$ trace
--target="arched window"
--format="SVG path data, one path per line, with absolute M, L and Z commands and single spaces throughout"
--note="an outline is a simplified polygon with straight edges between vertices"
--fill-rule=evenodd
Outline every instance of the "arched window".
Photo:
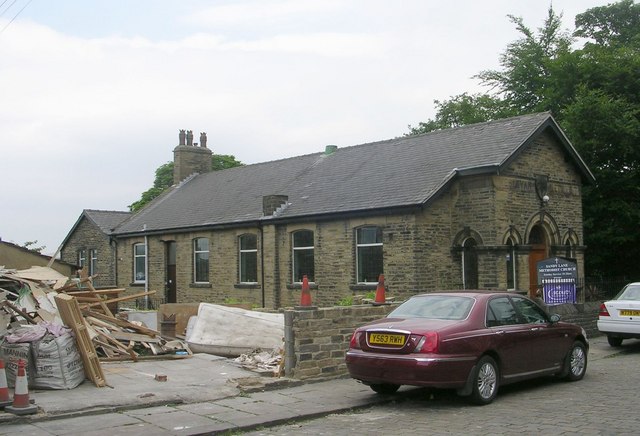
M 209 242 L 208 238 L 195 238 L 193 242 L 194 270 L 194 283 L 209 283 Z
M 301 283 L 305 274 L 309 282 L 315 282 L 314 253 L 314 232 L 309 230 L 302 230 L 292 233 L 292 281 L 295 283 Z
M 509 290 L 515 290 L 517 285 L 516 280 L 517 275 L 516 272 L 516 261 L 515 244 L 512 238 L 508 238 L 507 243 L 506 266 L 507 288 Z
M 478 289 L 478 260 L 476 248 L 477 244 L 474 238 L 467 238 L 463 243 L 462 261 L 463 279 L 463 289 Z
M 247 234 L 239 236 L 239 281 L 242 283 L 257 283 L 257 238 L 255 234 Z
M 378 227 L 363 227 L 356 230 L 356 247 L 357 269 L 357 283 L 377 283 L 380 275 L 383 274 L 383 252 L 382 229 Z
M 576 256 L 575 253 L 575 247 L 571 240 L 568 237 L 565 243 L 565 258 L 568 259 L 574 260 Z

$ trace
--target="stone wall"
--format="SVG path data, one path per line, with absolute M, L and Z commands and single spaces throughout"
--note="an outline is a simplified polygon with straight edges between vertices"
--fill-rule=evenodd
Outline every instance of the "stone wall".
M 329 378 L 347 375 L 345 356 L 352 334 L 356 327 L 386 316 L 396 305 L 375 306 L 371 305 L 351 306 L 323 308 L 308 310 L 285 310 L 285 372 L 288 377 L 299 379 Z M 561 314 L 563 321 L 579 324 L 587 331 L 588 337 L 599 336 L 596 325 L 598 315 L 599 303 L 573 304 L 549 307 L 549 312 Z
M 108 287 L 116 285 L 115 256 L 115 250 L 110 244 L 109 237 L 104 234 L 97 226 L 93 224 L 87 219 L 83 218 L 73 233 L 67 241 L 60 254 L 61 260 L 74 265 L 78 265 L 78 252 L 82 249 L 86 250 L 87 266 L 90 261 L 89 255 L 89 250 L 93 249 L 97 250 L 97 264 L 95 273 L 98 274 L 93 283 L 95 287 Z
M 285 372 L 287 376 L 299 379 L 308 379 L 341 376 L 347 373 L 345 361 L 345 355 L 352 335 L 356 327 L 387 315 L 396 305 L 375 306 L 371 305 L 361 305 L 357 306 L 342 306 L 309 310 L 285 310 Z

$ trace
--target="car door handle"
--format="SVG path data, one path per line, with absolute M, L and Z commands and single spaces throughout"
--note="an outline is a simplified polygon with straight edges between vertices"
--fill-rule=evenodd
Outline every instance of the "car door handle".
M 503 330 L 497 330 L 499 331 L 495 331 L 495 334 L 501 335 L 505 333 L 505 331 Z
M 531 331 L 537 331 L 541 329 L 540 327 L 534 327 L 529 330 Z

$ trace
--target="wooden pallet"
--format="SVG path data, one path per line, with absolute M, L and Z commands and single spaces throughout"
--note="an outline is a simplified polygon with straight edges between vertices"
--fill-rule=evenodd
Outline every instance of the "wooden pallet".
M 82 358 L 86 377 L 94 383 L 98 387 L 103 387 L 107 385 L 97 354 L 78 304 L 77 300 L 73 297 L 62 293 L 55 296 L 55 300 L 61 317 L 66 326 L 70 328 L 74 331 L 77 345 Z

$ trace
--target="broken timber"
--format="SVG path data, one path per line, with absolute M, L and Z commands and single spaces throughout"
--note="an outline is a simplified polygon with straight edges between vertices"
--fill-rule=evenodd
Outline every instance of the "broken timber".
M 74 331 L 76 338 L 76 342 L 83 361 L 86 376 L 98 387 L 102 387 L 107 385 L 98 357 L 77 301 L 74 297 L 64 294 L 59 294 L 54 297 L 61 317 L 65 324 Z

